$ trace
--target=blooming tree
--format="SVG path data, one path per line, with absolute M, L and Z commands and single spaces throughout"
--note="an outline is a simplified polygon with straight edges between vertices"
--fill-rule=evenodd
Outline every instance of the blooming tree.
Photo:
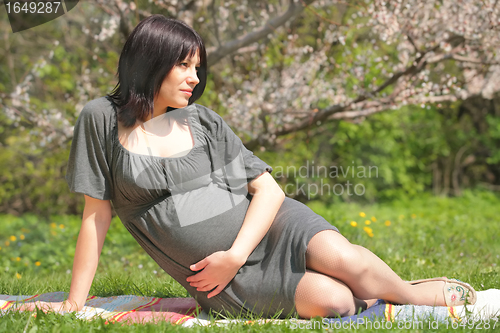
M 206 97 L 207 105 L 222 111 L 228 122 L 243 135 L 248 146 L 273 145 L 283 135 L 343 119 L 359 121 L 375 113 L 409 104 L 425 105 L 466 99 L 477 94 L 490 99 L 500 88 L 500 6 L 497 0 L 396 0 L 392 1 L 280 0 L 271 1 L 253 0 L 150 0 L 146 3 L 121 0 L 89 0 L 57 20 L 60 27 L 77 28 L 74 34 L 56 41 L 44 38 L 44 46 L 38 54 L 29 53 L 30 65 L 21 75 L 15 61 L 37 43 L 25 41 L 30 32 L 3 37 L 6 43 L 4 56 L 10 80 L 0 92 L 0 103 L 12 124 L 28 128 L 42 139 L 42 144 L 65 142 L 71 138 L 74 119 L 85 103 L 108 92 L 115 83 L 113 76 L 116 70 L 117 57 L 124 39 L 139 20 L 153 13 L 159 13 L 184 20 L 201 33 L 208 46 L 212 93 Z M 71 71 L 67 89 L 44 84 L 57 68 L 54 58 L 74 57 L 79 46 L 82 51 L 72 61 L 82 64 Z M 0 23 L 5 32 L 7 24 L 4 17 Z M 11 44 L 18 44 L 17 51 L 12 50 Z

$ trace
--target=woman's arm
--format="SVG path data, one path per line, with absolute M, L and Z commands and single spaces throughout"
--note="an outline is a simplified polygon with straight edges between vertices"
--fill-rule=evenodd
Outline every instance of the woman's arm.
M 248 209 L 242 226 L 232 246 L 229 250 L 235 258 L 239 258 L 242 266 L 250 255 L 260 242 L 268 231 L 275 217 L 285 198 L 285 194 L 270 174 L 266 172 L 249 183 L 248 190 L 253 197 Z
M 81 227 L 77 242 L 73 266 L 71 286 L 67 302 L 71 305 L 73 309 L 81 310 L 84 305 L 94 277 L 106 235 L 111 222 L 111 206 L 109 200 L 100 200 L 85 196 L 85 206 L 83 214 Z
M 209 298 L 216 295 L 221 292 L 224 288 L 234 277 L 241 266 L 243 266 L 247 259 L 263 238 L 268 231 L 285 197 L 284 193 L 270 174 L 267 171 L 248 184 L 249 193 L 253 196 L 241 228 L 231 248 L 227 251 L 222 251 L 216 252 L 190 267 L 194 272 L 203 269 L 203 271 L 186 279 L 191 286 L 195 287 L 200 291 L 209 291 L 215 289 L 206 296 Z
M 98 200 L 85 195 L 85 207 L 83 212 L 82 223 L 77 242 L 73 265 L 72 278 L 69 296 L 67 300 L 63 302 L 42 302 L 28 303 L 19 308 L 22 310 L 33 310 L 37 307 L 47 311 L 53 310 L 58 311 L 78 311 L 82 309 L 84 305 L 93 279 L 95 274 L 98 262 L 105 238 L 111 222 L 111 206 L 109 200 Z

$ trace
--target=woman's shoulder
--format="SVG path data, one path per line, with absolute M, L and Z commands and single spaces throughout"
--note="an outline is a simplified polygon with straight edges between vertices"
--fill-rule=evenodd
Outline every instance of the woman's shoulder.
M 116 106 L 109 97 L 101 97 L 90 101 L 85 105 L 81 111 L 75 124 L 75 131 L 82 127 L 84 132 L 95 132 L 100 138 L 106 138 L 113 133 L 117 123 L 116 120 Z
M 221 116 L 211 109 L 205 106 L 198 104 L 193 104 L 193 105 L 196 109 L 200 118 L 203 118 L 203 120 L 218 121 L 223 121 Z
M 90 101 L 86 103 L 81 112 L 80 117 L 86 118 L 90 118 L 97 121 L 104 121 L 115 115 L 115 105 L 109 97 L 105 96 Z
M 226 130 L 228 127 L 226 123 L 222 117 L 217 113 L 209 108 L 205 106 L 197 104 L 193 104 L 197 111 L 197 113 L 200 122 L 207 132 L 214 134 L 220 134 L 220 132 Z

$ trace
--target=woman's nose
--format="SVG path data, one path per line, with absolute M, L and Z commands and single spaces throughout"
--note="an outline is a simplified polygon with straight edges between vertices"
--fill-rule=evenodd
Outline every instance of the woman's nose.
M 187 79 L 187 83 L 190 84 L 197 85 L 200 81 L 197 74 L 197 70 L 195 69 L 191 71 L 190 71 L 189 75 Z

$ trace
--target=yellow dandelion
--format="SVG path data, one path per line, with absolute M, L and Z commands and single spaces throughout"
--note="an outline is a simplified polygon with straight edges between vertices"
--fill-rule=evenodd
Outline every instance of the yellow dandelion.
M 56 223 L 53 222 L 50 224 L 51 228 L 56 228 L 57 227 Z
M 11 239 L 9 240 L 13 242 L 17 240 L 16 236 L 12 235 L 8 238 Z
M 22 274 L 16 273 L 16 277 L 17 279 L 21 279 L 22 276 L 20 275 Z
M 370 237 L 373 237 L 375 235 L 372 233 L 368 233 L 369 238 Z
M 372 228 L 368 227 L 364 227 L 363 230 L 367 233 L 369 234 L 373 232 Z
M 35 264 L 35 266 L 40 266 L 41 264 L 41 262 L 40 261 L 36 261 Z
M 356 223 L 358 222 L 352 221 L 351 220 L 350 225 L 353 227 L 357 227 L 358 224 Z
M 360 217 L 364 217 L 367 215 L 363 212 L 360 212 L 359 215 Z
M 384 224 L 387 226 L 390 226 L 391 225 L 391 221 L 387 220 L 386 220 Z
M 66 227 L 62 224 L 60 224 L 59 227 L 60 229 L 64 229 Z
M 5 243 L 5 246 L 9 246 L 10 244 L 9 240 L 8 242 L 7 240 Z
M 370 225 L 371 223 L 371 221 L 370 220 L 366 220 L 365 223 L 366 225 Z
M 0 247 L 0 250 L 2 250 L 2 247 Z
M 19 262 L 21 261 L 21 258 L 20 257 L 16 257 L 16 261 Z
M 413 218 L 413 219 L 417 217 L 417 215 L 415 214 L 411 214 L 411 218 Z
M 25 238 L 25 237 L 22 233 L 19 238 L 22 240 L 26 239 Z
M 374 217 L 371 217 L 371 221 L 375 222 L 378 220 Z

